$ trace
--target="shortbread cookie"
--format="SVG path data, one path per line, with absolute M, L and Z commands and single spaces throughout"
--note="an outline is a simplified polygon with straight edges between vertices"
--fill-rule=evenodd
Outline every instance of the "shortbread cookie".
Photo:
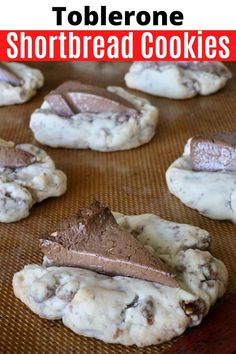
M 23 103 L 27 101 L 36 94 L 37 90 L 42 87 L 44 82 L 44 78 L 41 72 L 37 69 L 33 69 L 23 64 L 19 63 L 8 62 L 0 63 L 0 106 L 12 105 L 17 104 Z
M 236 175 L 235 166 L 236 144 L 236 134 L 234 134 L 234 143 L 233 145 L 231 133 L 219 133 L 204 137 L 197 137 L 188 141 L 185 147 L 183 155 L 172 164 L 168 169 L 166 173 L 166 179 L 169 190 L 185 204 L 190 207 L 197 210 L 203 215 L 213 219 L 224 220 L 230 220 L 236 223 Z
M 154 256 L 163 261 L 177 276 L 178 287 L 172 287 L 155 282 L 146 281 L 141 279 L 121 276 L 111 276 L 99 274 L 97 272 L 75 267 L 68 267 L 29 265 L 14 275 L 13 286 L 15 295 L 33 311 L 40 316 L 49 319 L 62 319 L 63 323 L 73 331 L 78 334 L 97 338 L 109 343 L 117 343 L 128 345 L 144 346 L 161 343 L 181 334 L 189 327 L 198 325 L 218 298 L 224 294 L 228 276 L 227 271 L 223 263 L 215 258 L 207 251 L 210 241 L 210 237 L 207 231 L 188 225 L 178 224 L 161 219 L 157 216 L 149 214 L 130 216 L 114 213 L 117 222 L 124 231 L 132 234 L 150 252 L 150 256 Z M 73 226 L 76 218 L 67 221 L 61 225 L 60 232 L 68 228 L 77 231 Z M 88 226 L 82 224 L 80 232 L 87 232 Z M 62 242 L 63 234 L 59 234 L 56 242 Z M 70 257 L 75 256 L 72 249 Z M 67 240 L 64 245 L 70 247 Z M 46 264 L 50 263 L 50 259 L 46 259 Z
M 198 62 L 134 62 L 125 76 L 126 85 L 131 88 L 137 89 L 141 91 L 146 92 L 153 95 L 176 99 L 185 99 L 193 97 L 197 95 L 209 95 L 216 92 L 226 85 L 227 80 L 231 78 L 232 76 L 228 68 L 220 62 Z
M 59 147 L 83 149 L 91 149 L 101 151 L 110 151 L 131 149 L 137 147 L 150 141 L 154 135 L 158 119 L 158 109 L 150 104 L 147 100 L 133 95 L 121 88 L 117 87 L 108 87 L 107 90 L 88 85 L 82 84 L 77 81 L 70 81 L 63 84 L 46 96 L 42 106 L 34 112 L 31 117 L 30 126 L 36 139 L 41 143 L 55 148 Z
M 29 210 L 33 204 L 33 199 L 31 194 L 29 190 L 12 181 L 13 182 L 8 182 L 7 179 L 0 177 L 0 222 L 11 222 L 20 220 L 27 217 L 29 214 Z
M 67 185 L 67 180 L 65 174 L 61 171 L 56 169 L 53 160 L 41 149 L 30 144 L 21 144 L 15 145 L 14 143 L 5 141 L 0 138 L 0 218 L 0 222 L 12 222 L 17 221 L 28 216 L 30 209 L 34 203 L 39 202 L 49 197 L 58 196 L 62 195 L 66 191 Z

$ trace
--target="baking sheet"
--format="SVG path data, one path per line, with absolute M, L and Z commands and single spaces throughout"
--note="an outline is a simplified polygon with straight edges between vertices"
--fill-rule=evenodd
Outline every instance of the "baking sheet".
M 38 238 L 61 219 L 96 200 L 100 201 L 114 210 L 127 214 L 154 213 L 168 220 L 195 225 L 210 231 L 212 238 L 211 252 L 224 261 L 229 271 L 229 281 L 228 292 L 236 292 L 236 226 L 229 222 L 214 221 L 201 216 L 198 212 L 186 207 L 176 198 L 169 193 L 165 181 L 165 172 L 169 165 L 182 153 L 183 147 L 188 138 L 195 134 L 215 130 L 236 131 L 236 82 L 235 78 L 228 83 L 227 87 L 214 95 L 206 97 L 199 97 L 183 101 L 175 101 L 138 93 L 147 98 L 160 109 L 160 120 L 155 137 L 150 143 L 134 150 L 120 152 L 104 153 L 85 150 L 54 149 L 43 147 L 53 158 L 58 168 L 64 171 L 68 177 L 68 191 L 63 197 L 52 198 L 34 206 L 29 217 L 19 222 L 10 224 L 0 224 L 0 354 L 7 354 L 75 354 L 123 354 L 134 353 L 141 354 L 162 353 L 171 343 L 146 348 L 128 347 L 106 344 L 97 340 L 76 335 L 62 325 L 60 321 L 50 321 L 40 318 L 14 297 L 11 284 L 13 274 L 29 263 L 40 263 L 42 256 L 38 247 Z M 124 85 L 123 77 L 130 64 L 105 62 L 95 63 L 32 63 L 31 66 L 41 69 L 46 79 L 43 89 L 28 103 L 16 106 L 0 108 L 0 137 L 20 143 L 27 142 L 39 145 L 34 139 L 28 125 L 31 112 L 40 105 L 46 93 L 64 81 L 70 79 L 79 79 L 85 82 L 103 86 L 112 85 Z M 236 75 L 236 63 L 226 63 Z

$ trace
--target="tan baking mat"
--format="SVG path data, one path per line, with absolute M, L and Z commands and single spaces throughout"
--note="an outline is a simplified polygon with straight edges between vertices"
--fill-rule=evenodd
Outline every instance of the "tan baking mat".
M 220 92 L 210 97 L 200 97 L 184 101 L 173 101 L 144 95 L 160 108 L 160 121 L 155 138 L 149 144 L 130 151 L 110 153 L 45 148 L 55 161 L 58 168 L 62 169 L 68 176 L 68 192 L 62 197 L 48 200 L 33 207 L 30 217 L 17 223 L 0 225 L 0 354 L 26 354 L 124 354 L 132 353 L 147 354 L 163 352 L 169 344 L 141 349 L 134 347 L 129 348 L 117 345 L 108 345 L 96 340 L 76 335 L 66 328 L 58 321 L 50 321 L 42 319 L 35 315 L 14 297 L 11 284 L 13 274 L 29 263 L 40 263 L 41 256 L 37 243 L 38 236 L 51 228 L 62 218 L 95 200 L 99 200 L 113 209 L 128 214 L 155 213 L 164 218 L 178 222 L 193 224 L 206 229 L 212 234 L 212 253 L 223 260 L 229 269 L 230 277 L 228 292 L 236 292 L 236 226 L 229 222 L 214 221 L 201 216 L 197 212 L 186 207 L 167 191 L 164 175 L 169 164 L 182 153 L 183 146 L 187 139 L 194 134 L 210 130 L 236 130 L 236 80 L 234 79 Z M 84 81 L 104 85 L 123 85 L 123 75 L 130 64 L 126 63 L 36 63 L 31 65 L 42 69 L 47 81 L 42 91 L 27 104 L 0 109 L 0 134 L 2 138 L 16 141 L 36 143 L 28 127 L 30 113 L 41 104 L 43 96 L 52 88 L 70 78 L 79 78 Z M 236 74 L 236 62 L 227 64 Z

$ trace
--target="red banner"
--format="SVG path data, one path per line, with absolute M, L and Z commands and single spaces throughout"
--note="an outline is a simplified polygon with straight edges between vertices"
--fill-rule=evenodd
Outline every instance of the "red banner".
M 140 60 L 216 60 L 227 61 L 232 60 L 236 61 L 236 31 L 168 31 L 164 30 L 160 31 L 105 31 L 96 31 L 92 30 L 86 31 L 12 31 L 0 31 L 0 60 L 15 61 L 39 61 L 37 60 L 52 61 L 85 60 L 115 60 L 119 61 Z

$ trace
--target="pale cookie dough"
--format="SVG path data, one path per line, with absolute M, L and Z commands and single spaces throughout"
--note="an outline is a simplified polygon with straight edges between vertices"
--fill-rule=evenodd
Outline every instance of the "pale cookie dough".
M 5 62 L 4 65 L 5 65 L 20 78 L 22 79 L 22 83 L 18 86 L 14 86 L 11 84 L 0 80 L 0 106 L 19 104 L 23 103 L 27 101 L 37 93 L 37 90 L 43 86 L 44 80 L 43 74 L 37 69 L 31 68 L 21 63 Z
M 4 222 L 8 223 L 22 219 L 29 215 L 29 210 L 33 204 L 33 200 L 30 191 L 25 188 L 14 182 L 8 182 L 7 179 L 0 177 L 0 222 Z
M 125 150 L 137 147 L 148 142 L 153 138 L 158 120 L 158 109 L 150 104 L 146 99 L 133 95 L 121 88 L 117 87 L 108 87 L 108 91 L 112 92 L 124 98 L 135 106 L 139 111 L 138 116 L 130 116 L 123 113 L 106 112 L 96 113 L 85 112 L 76 114 L 69 118 L 59 116 L 53 111 L 48 102 L 44 101 L 41 107 L 31 114 L 30 127 L 36 139 L 41 143 L 55 148 L 59 147 L 83 149 L 91 149 L 101 151 L 108 151 Z
M 236 172 L 225 171 L 209 172 L 193 171 L 190 156 L 190 139 L 186 145 L 183 155 L 174 162 L 168 169 L 166 173 L 166 179 L 169 191 L 181 200 L 185 204 L 190 207 L 199 211 L 203 215 L 213 219 L 224 220 L 230 220 L 236 223 Z
M 28 265 L 21 271 L 15 274 L 13 280 L 14 294 L 33 311 L 40 316 L 49 319 L 61 319 L 65 325 L 78 334 L 97 338 L 109 343 L 120 343 L 126 345 L 144 346 L 161 343 L 181 334 L 189 327 L 198 325 L 218 298 L 224 295 L 228 276 L 226 268 L 223 263 L 215 258 L 207 251 L 210 241 L 210 236 L 206 231 L 196 227 L 165 221 L 154 215 L 148 214 L 133 216 L 126 216 L 122 214 L 114 213 L 118 223 L 134 235 L 141 242 L 145 245 L 150 252 L 159 256 L 176 273 L 180 288 L 174 288 L 147 281 L 132 278 L 117 276 L 113 277 L 99 274 L 85 269 L 65 267 L 48 267 L 36 265 Z
M 197 95 L 209 95 L 216 92 L 226 85 L 227 80 L 231 78 L 232 76 L 228 68 L 220 62 L 198 62 L 134 62 L 125 76 L 126 85 L 131 88 L 137 89 L 141 91 L 146 92 L 153 95 L 176 99 L 185 99 L 193 97 Z
M 29 211 L 33 204 L 40 202 L 46 198 L 59 196 L 65 193 L 67 186 L 67 179 L 65 175 L 62 171 L 56 169 L 53 160 L 48 156 L 44 150 L 30 144 L 19 144 L 15 146 L 18 150 L 22 150 L 28 152 L 33 155 L 35 160 L 30 164 L 28 166 L 11 168 L 4 167 L 0 167 L 0 222 L 14 222 L 23 219 L 29 215 Z M 5 141 L 0 138 L 0 146 L 5 146 L 14 147 L 14 143 Z

